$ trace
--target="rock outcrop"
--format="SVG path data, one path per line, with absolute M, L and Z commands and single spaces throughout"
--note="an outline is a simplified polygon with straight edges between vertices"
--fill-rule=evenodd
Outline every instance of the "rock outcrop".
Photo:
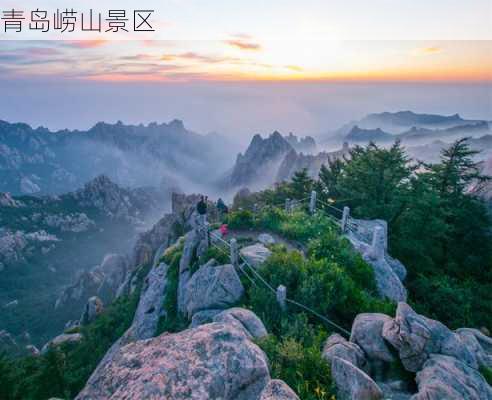
M 16 200 L 12 197 L 10 193 L 4 193 L 0 192 L 0 207 L 10 207 L 17 208 L 23 206 L 23 202 Z
M 321 152 L 317 154 L 304 154 L 298 150 L 293 150 L 286 154 L 278 169 L 275 182 L 290 181 L 296 172 L 306 169 L 309 175 L 313 178 L 318 178 L 322 165 L 327 165 L 337 159 L 342 159 L 349 156 L 349 148 L 345 143 L 342 149 L 330 152 Z
M 272 379 L 267 385 L 262 392 L 259 400 L 299 400 L 299 397 L 295 393 L 286 383 L 282 381 L 277 379 Z
M 359 314 L 355 319 L 352 326 L 350 341 L 359 345 L 370 360 L 378 360 L 386 362 L 391 362 L 395 360 L 389 346 L 383 337 L 383 328 L 385 324 L 393 321 L 390 317 L 384 314 L 370 313 L 365 314 Z
M 202 266 L 189 280 L 186 287 L 184 298 L 185 309 L 188 316 L 193 316 L 196 312 L 211 309 L 226 309 L 235 305 L 240 299 L 244 292 L 244 289 L 237 273 L 231 264 L 219 266 Z
M 338 395 L 341 400 L 378 400 L 383 399 L 383 393 L 376 383 L 372 380 L 370 376 L 349 362 L 341 358 L 335 356 L 332 360 L 331 365 L 332 377 L 338 389 Z
M 296 151 L 306 153 L 310 153 L 315 152 L 316 148 L 316 142 L 314 138 L 310 136 L 303 137 L 299 137 L 290 132 L 288 136 L 284 136 L 284 138 Z
M 405 303 L 399 303 L 396 314 L 396 318 L 385 321 L 382 334 L 385 340 L 390 343 L 398 350 L 400 358 L 404 366 L 408 371 L 415 372 L 420 371 L 427 360 L 432 354 L 438 354 L 450 356 L 455 358 L 474 369 L 478 369 L 478 362 L 475 354 L 464 344 L 459 335 L 451 331 L 443 324 L 438 321 L 430 319 L 418 314 L 414 311 Z
M 258 241 L 262 244 L 266 246 L 275 244 L 275 238 L 271 235 L 267 233 L 263 233 L 259 235 L 258 236 Z
M 241 329 L 250 337 L 254 339 L 261 339 L 268 335 L 267 331 L 263 323 L 252 311 L 242 308 L 235 307 L 237 308 L 231 308 L 221 312 L 213 317 L 213 322 L 218 322 L 227 323 L 236 326 Z
M 167 284 L 167 272 L 169 267 L 165 263 L 160 263 L 152 268 L 144 281 L 138 306 L 133 319 L 132 325 L 126 335 L 131 336 L 132 340 L 139 340 L 153 337 L 157 329 L 159 318 L 165 316 L 166 312 L 163 308 L 163 302 L 166 294 Z
M 87 382 L 87 386 L 95 385 L 100 378 L 101 373 L 109 364 L 113 363 L 116 354 L 125 346 L 136 341 L 148 339 L 153 337 L 157 330 L 159 319 L 166 316 L 163 306 L 163 301 L 166 295 L 168 265 L 161 263 L 152 268 L 145 279 L 142 289 L 138 305 L 131 325 L 123 335 L 109 349 Z
M 129 267 L 129 262 L 128 257 L 120 254 L 108 254 L 104 256 L 101 264 L 88 271 L 81 273 L 72 285 L 65 288 L 59 296 L 55 304 L 55 309 L 70 307 L 74 308 L 78 307 L 92 297 L 96 296 L 103 300 L 104 303 L 109 303 L 116 297 L 118 290 L 125 280 Z
M 285 140 L 279 132 L 275 132 L 265 139 L 258 135 L 254 136 L 248 148 L 244 154 L 239 154 L 231 174 L 225 182 L 225 186 L 229 188 L 234 188 L 246 186 L 252 189 L 258 189 L 269 185 L 275 182 L 276 172 L 284 156 L 294 148 Z
M 129 222 L 134 223 L 141 219 L 143 210 L 153 210 L 158 208 L 157 201 L 157 196 L 153 196 L 150 192 L 143 190 L 134 190 L 122 188 L 112 181 L 105 175 L 100 175 L 88 183 L 81 189 L 71 194 L 77 202 L 83 206 L 90 207 L 96 207 L 109 217 L 116 219 L 123 219 Z
M 492 389 L 479 372 L 454 357 L 442 355 L 431 355 L 424 364 L 422 369 L 417 374 L 416 379 L 419 391 L 416 395 L 412 397 L 412 400 L 438 400 L 442 399 L 457 400 L 467 399 L 482 400 L 488 400 L 492 399 Z
M 115 400 L 120 399 L 145 399 L 149 398 L 190 399 L 209 399 L 240 400 L 258 399 L 270 380 L 268 362 L 264 353 L 240 330 L 231 325 L 220 323 L 212 323 L 175 334 L 163 334 L 153 339 L 135 342 L 119 349 L 112 357 L 112 361 L 99 370 L 97 375 L 93 376 L 76 399 L 81 400 L 104 398 Z
M 351 228 L 346 236 L 350 241 L 357 252 L 359 252 L 367 263 L 372 266 L 378 291 L 381 297 L 387 298 L 395 302 L 406 301 L 407 297 L 407 291 L 403 284 L 406 274 L 406 268 L 397 260 L 392 258 L 387 251 L 387 243 L 388 233 L 386 221 L 380 220 L 367 220 L 351 219 Z
M 492 399 L 492 389 L 480 372 L 479 367 L 489 367 L 492 359 L 492 339 L 475 329 L 463 328 L 453 332 L 441 323 L 418 314 L 405 303 L 399 303 L 395 318 L 380 314 L 360 314 L 353 322 L 350 343 L 338 335 L 331 335 L 325 343 L 323 355 L 332 365 L 332 377 L 336 384 L 341 398 L 366 399 L 379 398 L 379 391 L 386 397 L 400 400 L 483 399 Z M 394 376 L 388 376 L 393 362 L 400 362 L 407 371 L 417 373 L 414 385 Z M 409 389 L 417 383 L 417 394 Z M 366 372 L 371 374 L 372 378 Z
M 252 245 L 241 248 L 240 255 L 252 266 L 256 268 L 262 264 L 271 256 L 272 252 L 262 244 L 260 243 Z
M 364 351 L 355 343 L 348 341 L 338 334 L 332 334 L 327 340 L 324 345 L 322 353 L 323 358 L 331 364 L 332 360 L 337 357 L 349 362 L 356 367 L 363 370 L 367 371 L 367 360 Z
M 80 342 L 83 338 L 83 336 L 79 333 L 73 333 L 71 334 L 62 334 L 57 336 L 44 345 L 41 351 L 41 353 L 46 353 L 49 349 L 58 347 L 62 345 L 72 344 Z
M 88 301 L 82 313 L 79 323 L 81 325 L 86 325 L 93 321 L 103 312 L 104 308 L 103 302 L 96 296 L 92 296 Z

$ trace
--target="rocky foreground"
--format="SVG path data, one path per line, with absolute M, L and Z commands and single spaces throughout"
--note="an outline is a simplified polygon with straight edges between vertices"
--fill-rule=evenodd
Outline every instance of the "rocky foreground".
M 298 399 L 297 394 L 283 381 L 272 379 L 268 358 L 255 342 L 269 335 L 265 325 L 252 311 L 238 307 L 245 289 L 233 264 L 219 265 L 213 258 L 194 269 L 193 262 L 206 250 L 205 239 L 196 225 L 193 207 L 196 197 L 174 198 L 173 213 L 164 218 L 149 232 L 141 236 L 125 269 L 125 275 L 118 278 L 119 287 L 116 296 L 135 291 L 135 273 L 143 263 L 150 262 L 152 266 L 144 280 L 133 322 L 123 336 L 113 344 L 99 364 L 76 399 L 156 399 L 287 400 Z M 399 301 L 395 316 L 367 313 L 358 315 L 353 322 L 350 338 L 334 333 L 324 343 L 322 355 L 331 368 L 331 378 L 337 389 L 337 399 L 378 400 L 383 399 L 410 400 L 472 399 L 492 400 L 492 389 L 482 374 L 482 369 L 492 367 L 492 339 L 478 330 L 465 328 L 452 331 L 439 322 L 418 314 L 404 301 Z M 374 267 L 380 296 L 395 300 L 407 298 L 404 287 L 405 267 L 386 253 L 384 222 L 359 221 L 357 231 L 348 238 L 359 253 Z M 159 257 L 165 252 L 178 247 L 183 249 L 179 264 L 176 300 L 178 311 L 190 321 L 189 328 L 179 332 L 158 334 L 160 320 L 169 316 L 164 301 L 172 287 L 169 266 Z M 241 248 L 239 252 L 257 268 L 272 254 L 263 244 L 275 241 L 270 235 L 258 234 L 257 243 Z M 96 297 L 90 299 L 78 323 L 83 325 L 93 320 L 101 311 L 102 306 Z M 373 227 L 378 227 L 380 234 L 380 255 L 374 254 L 375 248 L 364 244 L 363 238 Z M 61 344 L 79 341 L 83 337 L 78 333 L 66 332 L 50 342 L 43 351 Z M 183 224 L 189 232 L 180 238 L 175 230 L 176 222 Z

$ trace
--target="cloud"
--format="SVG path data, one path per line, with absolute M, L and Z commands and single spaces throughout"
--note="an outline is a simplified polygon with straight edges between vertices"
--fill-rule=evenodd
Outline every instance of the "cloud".
M 295 65 L 286 65 L 285 68 L 292 71 L 297 72 L 302 72 L 303 70 L 303 68 Z
M 250 40 L 247 40 L 238 38 L 236 39 L 226 40 L 228 41 L 224 42 L 230 46 L 237 48 L 241 50 L 252 51 L 257 51 L 261 50 L 261 45 Z
M 39 56 L 50 56 L 59 55 L 63 53 L 59 50 L 55 48 L 47 47 L 31 47 L 23 49 L 23 52 L 27 55 L 36 57 Z
M 6 52 L 0 53 L 0 62 L 9 64 L 26 65 L 35 64 L 39 64 L 57 61 L 60 57 L 56 57 L 63 54 L 61 51 L 55 48 L 45 47 L 21 47 Z
M 81 40 L 67 41 L 63 41 L 62 44 L 64 46 L 71 47 L 79 49 L 90 49 L 100 47 L 104 45 L 109 41 L 101 39 L 97 39 L 95 40 Z
M 427 47 L 415 49 L 411 52 L 415 55 L 430 55 L 440 53 L 444 50 L 441 47 L 433 46 L 430 47 Z
M 127 61 L 146 61 L 155 60 L 156 57 L 152 55 L 148 54 L 142 54 L 144 53 L 140 54 L 132 55 L 128 56 L 124 56 L 120 57 L 120 60 Z
M 174 54 L 166 54 L 161 57 L 161 61 L 167 61 L 186 60 L 198 62 L 203 63 L 225 63 L 223 62 L 233 63 L 238 61 L 238 59 L 230 57 L 224 57 L 209 55 L 200 54 L 195 52 L 184 52 L 186 53 Z

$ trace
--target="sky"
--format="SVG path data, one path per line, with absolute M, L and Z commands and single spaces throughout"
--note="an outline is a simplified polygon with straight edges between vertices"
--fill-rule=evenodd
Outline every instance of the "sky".
M 488 0 L 457 1 L 453 0 L 416 1 L 374 0 L 370 2 L 359 0 L 251 1 L 223 0 L 108 1 L 74 0 L 69 5 L 81 13 L 91 8 L 105 15 L 110 8 L 125 9 L 130 13 L 137 8 L 155 8 L 152 23 L 157 31 L 142 36 L 139 31 L 125 34 L 83 32 L 43 34 L 25 29 L 22 33 L 4 32 L 0 20 L 0 118 L 56 128 L 86 129 L 100 120 L 144 123 L 180 118 L 191 128 L 200 132 L 216 131 L 223 134 L 239 136 L 279 129 L 305 133 L 324 132 L 371 112 L 407 109 L 423 112 L 460 113 L 465 117 L 492 119 L 492 2 Z M 27 18 L 35 7 L 51 11 L 68 7 L 63 0 L 45 0 L 41 7 L 40 2 L 3 0 L 2 9 L 24 10 Z

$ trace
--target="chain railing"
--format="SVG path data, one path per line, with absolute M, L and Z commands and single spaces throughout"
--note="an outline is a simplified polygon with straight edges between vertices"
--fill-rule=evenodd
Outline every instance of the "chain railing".
M 286 303 L 294 305 L 313 315 L 331 327 L 334 328 L 345 335 L 350 336 L 350 332 L 325 316 L 313 309 L 301 303 L 287 297 L 285 286 L 281 285 L 276 289 L 253 267 L 240 252 L 236 241 L 233 245 L 212 231 L 208 233 L 214 240 L 210 240 L 210 244 L 224 255 L 230 257 L 231 263 L 256 287 L 263 286 L 275 296 L 282 309 L 285 309 Z M 267 207 L 279 207 L 283 206 L 287 212 L 291 212 L 305 205 L 310 213 L 315 214 L 319 209 L 332 222 L 341 229 L 341 234 L 349 234 L 369 245 L 371 241 L 359 232 L 357 221 L 350 216 L 350 210 L 348 206 L 341 209 L 318 198 L 317 194 L 314 190 L 310 196 L 298 200 L 294 199 L 290 199 L 272 204 L 254 205 L 254 213 L 258 213 Z M 217 242 L 222 244 L 223 246 L 218 245 Z
M 212 240 L 210 242 L 212 246 L 225 255 L 229 255 L 231 260 L 238 260 L 236 267 L 255 287 L 260 287 L 259 283 L 274 295 L 279 302 L 279 292 L 283 290 L 283 304 L 288 303 L 296 306 L 311 314 L 319 319 L 332 328 L 337 330 L 346 336 L 350 336 L 350 332 L 333 321 L 308 306 L 287 297 L 285 286 L 281 285 L 276 289 L 257 271 L 239 251 L 237 247 L 226 241 L 220 236 L 212 231 L 210 234 L 212 238 L 226 246 L 229 251 L 229 253 L 222 247 L 218 245 Z M 296 205 L 300 205 L 307 200 L 310 200 L 310 197 L 296 201 Z M 232 254 L 235 250 L 239 254 Z

